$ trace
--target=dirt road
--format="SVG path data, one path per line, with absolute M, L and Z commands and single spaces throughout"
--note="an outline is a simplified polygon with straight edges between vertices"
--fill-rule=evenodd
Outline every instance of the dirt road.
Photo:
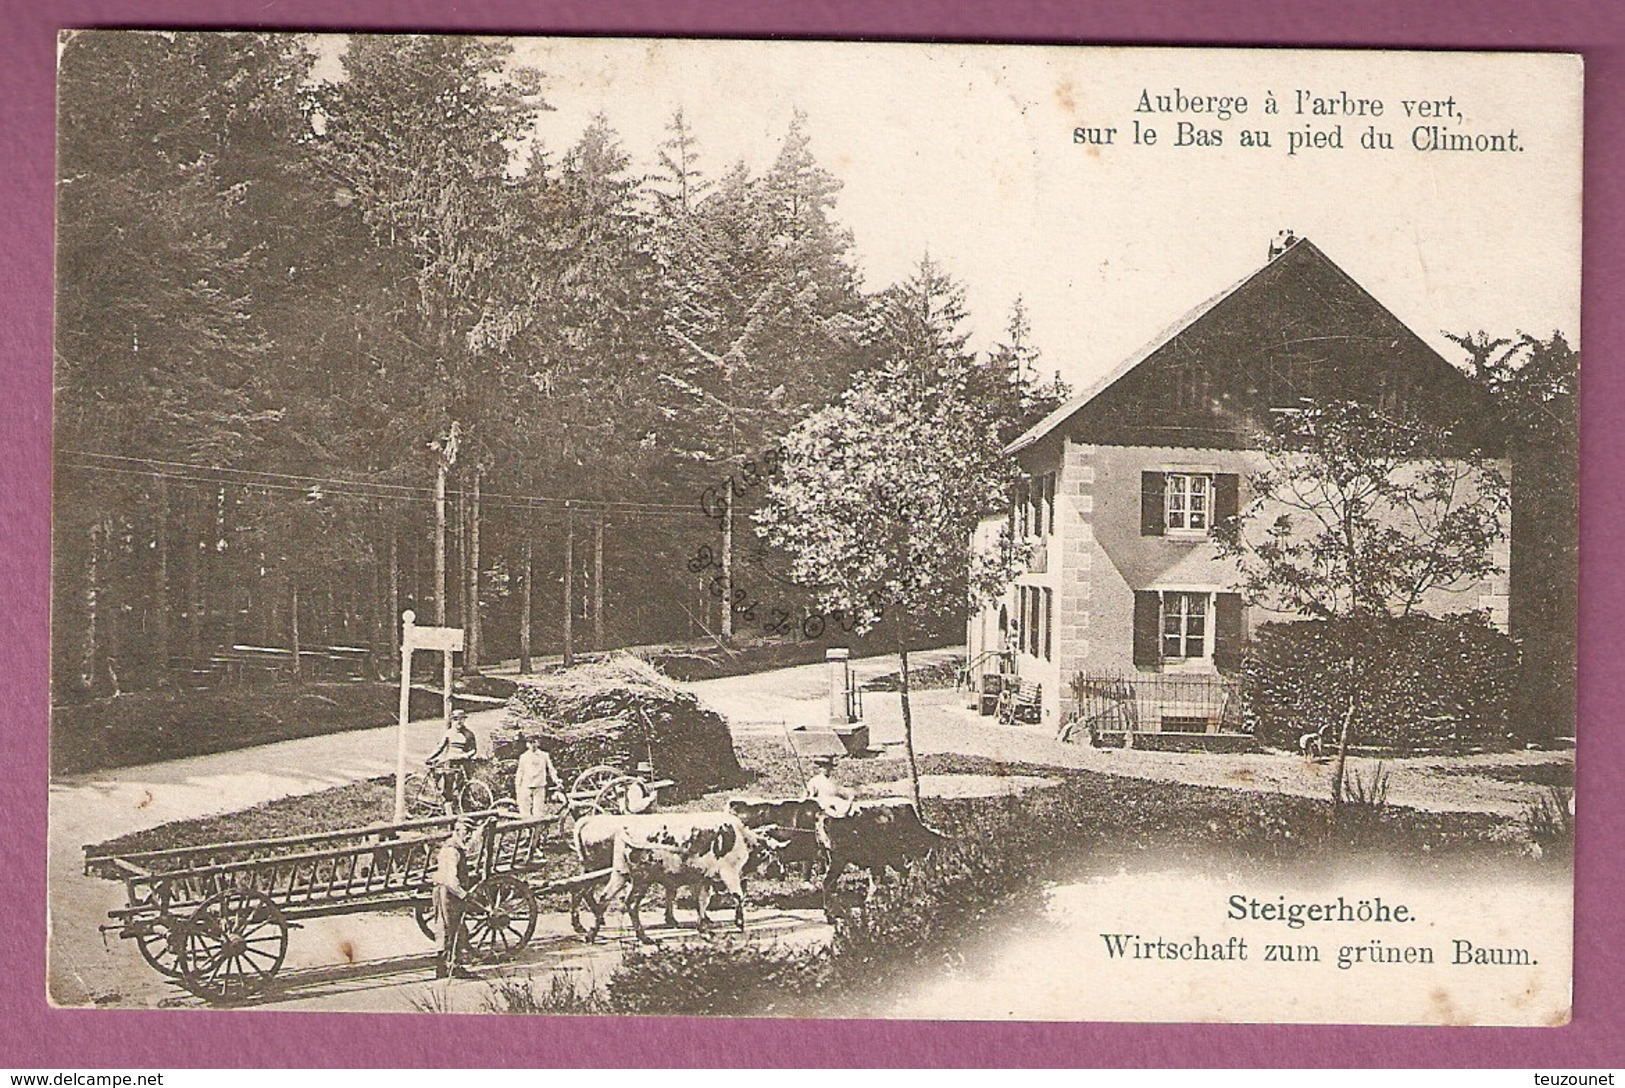
M 82 846 L 171 821 L 209 815 L 394 772 L 395 730 L 391 727 L 289 741 L 269 746 L 63 779 L 50 786 L 50 998 L 62 1005 L 104 1004 L 127 1007 L 196 1003 L 150 971 L 128 943 L 114 940 L 105 948 L 96 928 L 122 900 L 122 885 L 82 875 Z M 1282 754 L 1225 755 L 1112 750 L 1057 742 L 1047 728 L 1002 726 L 967 709 L 959 692 L 917 691 L 913 699 L 918 751 L 980 755 L 999 762 L 1082 769 L 1154 780 L 1317 797 L 1326 796 L 1329 766 Z M 312 921 L 291 935 L 289 958 L 272 1008 L 403 1010 L 424 1007 L 475 1011 L 492 991 L 480 982 L 432 983 L 431 947 L 405 914 L 365 914 Z M 1535 764 L 1572 762 L 1572 751 L 1388 761 L 1390 802 L 1439 811 L 1473 811 L 1515 817 L 1543 791 L 1506 771 Z M 730 720 L 737 736 L 766 736 L 827 721 L 827 675 L 822 664 L 682 685 Z M 535 976 L 544 990 L 554 971 L 590 976 L 609 970 L 626 937 L 624 927 L 606 927 L 606 942 L 593 950 L 582 946 L 559 917 L 544 917 L 537 937 L 518 962 L 489 977 Z M 765 940 L 825 940 L 829 932 L 811 911 L 760 911 L 751 916 L 752 931 Z M 902 741 L 900 701 L 895 693 L 867 692 L 863 704 L 874 744 L 897 745 Z M 409 762 L 420 762 L 438 740 L 439 724 L 431 721 L 408 726 Z M 852 663 L 860 681 L 896 670 L 889 655 Z M 497 725 L 503 710 L 470 715 L 477 734 Z M 953 656 L 953 651 L 930 651 L 910 657 L 921 666 Z M 978 791 L 977 783 L 941 782 L 942 790 Z

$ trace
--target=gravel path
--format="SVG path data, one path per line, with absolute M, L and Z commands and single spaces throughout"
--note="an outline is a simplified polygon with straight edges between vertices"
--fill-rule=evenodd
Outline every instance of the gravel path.
M 998 762 L 1079 769 L 1150 780 L 1320 798 L 1329 796 L 1332 760 L 1312 761 L 1286 753 L 1184 753 L 1100 748 L 1060 742 L 1045 728 L 1003 725 L 970 709 L 963 693 L 939 689 L 914 692 L 910 698 L 918 754 L 953 753 L 982 756 Z M 1432 811 L 1466 811 L 1515 818 L 1547 795 L 1542 786 L 1505 780 L 1484 772 L 1539 765 L 1572 765 L 1575 753 L 1569 750 L 1516 752 L 1450 757 L 1423 757 L 1381 760 L 1388 777 L 1388 799 L 1392 804 Z M 799 725 L 826 724 L 827 681 L 823 666 L 815 665 L 756 675 L 695 682 L 685 686 L 732 722 L 737 735 L 765 736 Z M 873 745 L 895 746 L 903 743 L 900 697 L 891 692 L 864 692 L 864 709 Z M 894 656 L 854 661 L 854 670 L 862 679 L 896 670 Z M 1376 761 L 1353 757 L 1348 773 L 1370 777 Z M 950 649 L 910 655 L 922 664 L 955 656 Z

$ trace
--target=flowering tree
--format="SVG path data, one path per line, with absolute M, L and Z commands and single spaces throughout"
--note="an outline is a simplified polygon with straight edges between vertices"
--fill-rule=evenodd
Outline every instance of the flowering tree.
M 873 628 L 883 615 L 892 620 L 900 662 L 902 713 L 914 800 L 921 799 L 911 717 L 908 657 L 910 642 L 928 618 L 963 611 L 970 598 L 992 595 L 1008 582 L 1022 556 L 1007 536 L 994 555 L 971 556 L 967 543 L 979 518 L 1005 504 L 1015 467 L 1002 455 L 996 410 L 974 393 L 977 364 L 952 337 L 934 335 L 922 324 L 910 333 L 909 318 L 933 312 L 907 289 L 895 301 L 887 361 L 857 378 L 841 400 L 803 420 L 783 441 L 780 471 L 754 518 L 766 542 L 788 554 L 792 579 L 812 590 L 822 608 L 850 616 L 858 634 Z
M 1346 634 L 1349 695 L 1339 730 L 1337 762 L 1332 782 L 1333 804 L 1341 805 L 1348 743 L 1358 719 L 1361 634 L 1374 624 L 1410 615 L 1429 593 L 1465 587 L 1499 571 L 1490 551 L 1501 538 L 1509 500 L 1506 481 L 1480 451 L 1452 434 L 1404 413 L 1386 413 L 1355 402 L 1312 404 L 1284 416 L 1263 443 L 1269 466 L 1248 479 L 1252 500 L 1234 519 L 1215 527 L 1222 551 L 1237 560 L 1248 597 L 1273 609 L 1333 622 Z

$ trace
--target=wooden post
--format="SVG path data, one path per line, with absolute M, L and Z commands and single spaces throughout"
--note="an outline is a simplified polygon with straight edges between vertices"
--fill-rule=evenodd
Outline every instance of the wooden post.
M 387 608 L 385 617 L 389 627 L 389 661 L 393 663 L 400 652 L 400 632 L 395 623 L 395 618 L 399 611 L 400 570 L 399 563 L 397 529 L 392 519 L 389 530 L 389 560 Z
M 472 493 L 466 505 L 468 530 L 467 534 L 468 542 L 465 563 L 467 572 L 463 626 L 467 632 L 467 643 L 464 656 L 463 675 L 478 674 L 481 662 L 482 627 L 480 613 L 480 503 L 481 473 L 476 466 L 473 472 Z
M 604 516 L 600 509 L 595 523 L 594 534 L 593 613 L 593 647 L 597 650 L 604 649 L 603 609 L 604 603 L 603 576 Z
M 443 711 L 442 718 L 449 727 L 453 708 L 453 653 L 445 650 L 442 655 L 442 672 L 443 688 L 442 693 Z
M 566 504 L 567 526 L 564 569 L 563 659 L 563 664 L 568 667 L 574 664 L 573 630 L 573 620 L 574 596 L 573 592 L 574 572 L 574 529 L 573 510 L 568 500 Z
M 434 497 L 435 527 L 434 581 L 433 591 L 435 596 L 435 618 L 437 626 L 444 626 L 446 622 L 446 495 L 448 465 L 443 456 L 437 463 Z
M 398 724 L 394 822 L 399 823 L 404 822 L 406 809 L 405 787 L 407 742 L 411 673 L 411 632 L 415 619 L 415 613 L 409 609 L 402 616 L 402 629 L 399 636 L 400 654 L 400 686 L 398 710 Z M 395 640 L 393 616 L 391 616 L 392 641 Z
M 301 663 L 299 617 L 299 594 L 297 582 L 290 576 L 291 593 L 290 598 L 290 626 L 293 675 L 297 678 L 301 675 Z

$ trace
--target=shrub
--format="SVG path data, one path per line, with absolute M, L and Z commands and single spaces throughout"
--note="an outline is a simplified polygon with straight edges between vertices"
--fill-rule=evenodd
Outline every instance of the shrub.
M 1452 751 L 1506 743 L 1518 664 L 1517 645 L 1479 613 L 1463 613 L 1440 618 L 1422 615 L 1376 621 L 1312 620 L 1261 624 L 1242 668 L 1242 698 L 1249 724 L 1262 744 L 1293 748 L 1301 735 L 1325 728 L 1333 741 L 1347 707 L 1352 685 L 1360 700 L 1355 743 L 1400 749 L 1439 749 Z M 1359 663 L 1351 676 L 1349 660 Z
M 653 1015 L 782 1015 L 796 1010 L 783 1007 L 786 1001 L 795 1002 L 818 990 L 829 976 L 830 951 L 822 946 L 755 945 L 740 936 L 726 935 L 694 943 L 675 944 L 655 951 L 637 950 L 627 955 L 612 974 L 606 988 L 608 1006 L 619 1013 Z
M 1538 857 L 1550 854 L 1561 857 L 1572 852 L 1575 832 L 1572 808 L 1574 792 L 1571 788 L 1549 787 L 1545 795 L 1524 807 L 1524 820 L 1531 843 Z
M 1342 783 L 1342 805 L 1336 809 L 1341 828 L 1355 845 L 1365 845 L 1377 838 L 1388 810 L 1388 796 L 1389 774 L 1380 762 L 1373 767 L 1368 775 L 1356 768 L 1351 768 Z

